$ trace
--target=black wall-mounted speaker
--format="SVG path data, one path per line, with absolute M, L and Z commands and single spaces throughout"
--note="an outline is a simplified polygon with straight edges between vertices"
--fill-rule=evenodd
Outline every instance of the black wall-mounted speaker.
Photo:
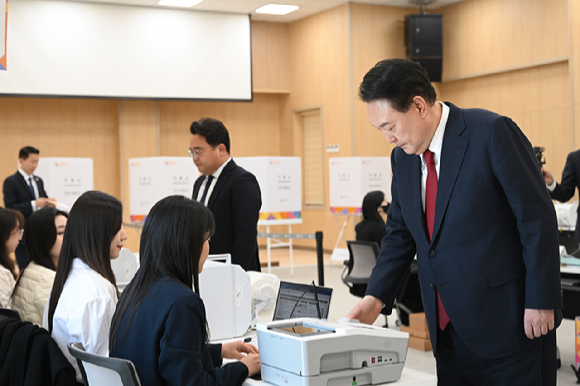
M 439 14 L 414 14 L 405 16 L 405 42 L 407 58 L 421 64 L 425 69 L 429 75 L 432 82 L 441 82 L 442 65 L 443 15 Z

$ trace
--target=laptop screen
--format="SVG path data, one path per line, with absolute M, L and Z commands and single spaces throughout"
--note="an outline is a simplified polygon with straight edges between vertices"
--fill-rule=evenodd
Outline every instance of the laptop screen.
M 294 318 L 305 317 L 318 318 L 316 299 L 313 286 L 308 284 L 295 283 L 282 281 L 281 280 L 273 319 L 274 321 Z M 316 286 L 316 294 L 318 298 L 318 304 L 322 319 L 328 319 L 329 312 L 333 289 L 331 288 Z

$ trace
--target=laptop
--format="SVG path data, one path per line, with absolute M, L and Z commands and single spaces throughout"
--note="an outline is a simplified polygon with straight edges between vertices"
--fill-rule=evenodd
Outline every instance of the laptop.
M 332 288 L 316 286 L 312 284 L 306 284 L 281 281 L 276 303 L 273 319 L 275 321 L 303 317 L 319 318 L 319 312 L 321 319 L 328 319 L 329 311 L 333 292 Z

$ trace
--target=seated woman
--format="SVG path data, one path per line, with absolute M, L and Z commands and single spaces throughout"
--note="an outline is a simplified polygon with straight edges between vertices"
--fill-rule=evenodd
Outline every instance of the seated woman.
M 13 210 L 0 208 L 0 308 L 10 308 L 10 297 L 14 287 L 16 278 L 15 263 L 10 256 L 15 250 L 22 236 L 19 224 L 17 213 Z
M 356 238 L 357 241 L 361 241 L 376 242 L 380 248 L 383 237 L 386 236 L 385 220 L 383 218 L 386 214 L 390 205 L 386 200 L 384 193 L 381 191 L 371 191 L 364 197 L 362 207 L 363 220 L 355 226 Z
M 12 308 L 18 310 L 23 320 L 41 325 L 44 311 L 54 280 L 67 220 L 68 214 L 53 207 L 45 207 L 33 213 L 25 223 L 24 232 L 29 258 L 16 283 L 12 298 Z
M 121 296 L 111 324 L 110 341 L 110 356 L 129 359 L 134 364 L 143 386 L 164 385 L 172 386 L 191 385 L 241 385 L 247 377 L 260 371 L 259 351 L 252 345 L 238 342 L 220 345 L 209 344 L 209 334 L 204 305 L 199 295 L 198 276 L 209 253 L 209 239 L 215 227 L 211 212 L 203 205 L 182 196 L 170 196 L 158 202 L 150 211 L 145 221 L 140 241 L 140 268 Z M 242 359 L 221 367 L 222 358 Z
M 124 241 L 127 237 L 122 225 L 122 203 L 110 195 L 96 191 L 87 191 L 79 197 L 70 210 L 66 229 L 64 235 L 62 248 L 53 286 L 43 318 L 43 324 L 48 330 L 76 371 L 77 381 L 82 382 L 82 377 L 75 359 L 68 353 L 67 344 L 80 341 L 87 352 L 105 356 L 109 355 L 109 328 L 118 298 L 118 292 L 110 261 L 118 257 Z

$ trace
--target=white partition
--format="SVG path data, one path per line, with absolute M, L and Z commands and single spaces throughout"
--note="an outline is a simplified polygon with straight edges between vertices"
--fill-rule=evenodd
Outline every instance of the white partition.
M 302 222 L 301 214 L 302 203 L 301 161 L 300 157 L 240 157 L 234 160 L 240 166 L 255 175 L 261 190 L 262 206 L 260 211 L 259 224 L 264 225 L 297 224 Z
M 131 222 L 143 221 L 153 205 L 163 198 L 172 195 L 182 195 L 191 198 L 193 189 L 193 185 L 199 174 L 190 157 L 149 157 L 147 158 L 137 158 L 129 159 L 130 207 Z
M 48 157 L 41 157 L 34 174 L 42 178 L 44 183 L 45 190 L 49 197 L 54 197 L 58 202 L 71 207 L 78 197 L 83 193 L 93 189 L 93 160 L 90 158 Z
M 329 192 L 330 212 L 333 214 L 356 214 L 361 212 L 362 208 L 362 202 L 366 194 L 371 191 L 383 191 L 389 203 L 391 199 L 391 169 L 389 157 L 341 157 L 341 158 L 329 158 Z

